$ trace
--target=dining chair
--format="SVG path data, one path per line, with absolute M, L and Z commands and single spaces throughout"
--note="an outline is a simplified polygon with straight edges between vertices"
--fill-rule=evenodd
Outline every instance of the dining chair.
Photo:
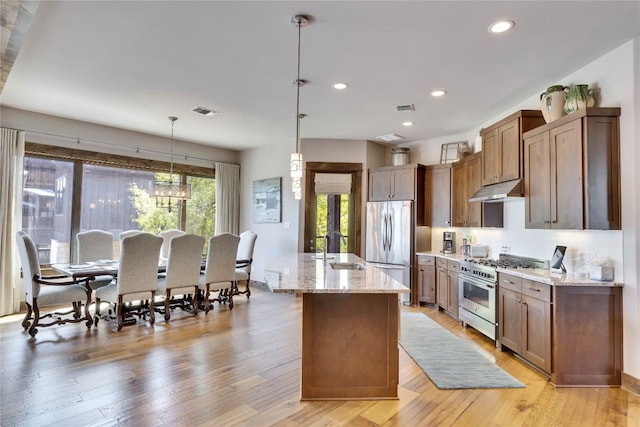
M 183 231 L 178 229 L 170 229 L 159 233 L 159 236 L 163 238 L 163 242 L 161 250 L 161 254 L 160 257 L 164 259 L 168 259 L 169 247 L 169 243 L 173 237 L 182 235 L 187 234 Z
M 46 327 L 56 325 L 86 321 L 86 325 L 89 330 L 93 322 L 88 309 L 91 299 L 90 277 L 75 280 L 67 276 L 42 276 L 36 246 L 28 234 L 19 230 L 16 235 L 16 241 L 22 265 L 22 272 L 27 312 L 22 323 L 23 329 L 28 330 L 30 337 L 36 337 L 38 326 Z M 66 311 L 57 311 L 43 315 L 40 314 L 40 307 L 60 306 L 71 303 L 73 309 Z M 41 319 L 52 318 L 50 323 L 41 323 Z M 82 317 L 81 308 L 83 299 L 85 301 L 84 308 L 84 317 Z M 65 317 L 72 314 L 72 318 Z M 33 318 L 33 322 L 29 321 Z
M 249 298 L 251 294 L 249 284 L 255 244 L 257 238 L 257 234 L 251 230 L 247 230 L 240 234 L 240 238 L 236 260 L 235 279 L 234 295 L 245 294 Z
M 157 278 L 159 254 L 163 239 L 150 233 L 139 232 L 122 238 L 117 277 L 116 281 L 96 290 L 96 313 L 93 321 L 97 324 L 99 319 L 99 308 L 101 300 L 108 301 L 116 304 L 116 322 L 118 331 L 122 329 L 125 315 L 136 315 L 140 318 L 145 318 L 148 314 L 150 324 L 154 325 L 155 319 L 153 307 L 157 285 Z M 124 303 L 129 303 L 125 308 Z M 132 304 L 137 301 L 137 305 Z
M 203 304 L 206 315 L 213 305 L 216 301 L 220 304 L 228 302 L 231 310 L 233 307 L 233 290 L 235 286 L 235 274 L 236 258 L 240 237 L 230 233 L 222 233 L 209 238 L 204 279 L 200 284 L 199 288 L 204 291 L 204 299 Z M 216 298 L 210 298 L 212 292 L 216 292 L 217 290 L 218 294 Z
M 185 311 L 191 311 L 194 315 L 197 314 L 197 300 L 199 289 L 202 253 L 205 241 L 203 237 L 193 234 L 177 235 L 170 239 L 167 257 L 166 275 L 157 281 L 157 295 L 164 297 L 163 308 L 156 307 L 156 311 L 163 313 L 165 321 L 170 321 L 170 312 L 173 308 L 178 307 Z M 176 298 L 181 294 L 182 298 Z
M 96 262 L 102 260 L 113 260 L 113 234 L 102 230 L 95 229 L 81 232 L 76 235 L 77 251 L 77 262 L 80 264 L 90 262 Z M 89 284 L 94 292 L 97 288 L 108 285 L 113 279 L 113 276 L 107 275 L 98 276 Z

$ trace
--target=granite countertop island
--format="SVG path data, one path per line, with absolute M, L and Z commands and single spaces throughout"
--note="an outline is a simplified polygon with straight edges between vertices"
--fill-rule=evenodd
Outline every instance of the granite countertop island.
M 327 254 L 327 261 L 322 260 L 322 254 L 310 253 L 293 253 L 282 257 L 269 263 L 265 270 L 265 281 L 272 292 L 319 293 L 410 293 L 409 289 L 386 274 L 383 269 L 370 265 L 354 254 Z M 331 267 L 334 263 L 338 263 L 337 268 Z M 344 269 L 352 266 L 358 269 Z
M 264 277 L 270 290 L 277 293 L 294 293 L 302 295 L 302 358 L 301 400 L 323 400 L 398 399 L 399 363 L 398 344 L 400 320 L 399 294 L 409 292 L 408 288 L 385 274 L 384 270 L 369 264 L 354 254 L 327 254 L 327 260 L 322 260 L 322 254 L 302 253 L 286 255 L 267 264 Z M 337 262 L 337 266 L 330 265 Z

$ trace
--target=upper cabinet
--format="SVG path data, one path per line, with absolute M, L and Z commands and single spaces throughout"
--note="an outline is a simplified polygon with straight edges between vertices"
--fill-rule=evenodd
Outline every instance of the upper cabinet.
M 483 202 L 469 202 L 469 198 L 474 194 L 482 187 L 481 182 L 482 165 L 481 163 L 482 153 L 479 152 L 468 156 L 452 164 L 451 168 L 452 186 L 452 225 L 460 227 L 503 227 L 503 202 L 497 202 L 487 203 Z
M 575 112 L 524 134 L 525 206 L 525 228 L 554 229 L 589 229 L 616 230 L 621 228 L 620 199 L 619 118 L 620 108 L 586 108 Z
M 370 170 L 369 175 L 369 201 L 404 200 L 415 200 L 419 190 L 424 190 L 424 178 L 425 166 L 414 164 L 413 165 L 393 166 L 388 166 Z
M 480 131 L 480 135 L 482 139 L 482 186 L 523 178 L 522 163 L 522 147 L 523 133 L 543 125 L 545 122 L 541 112 L 537 110 L 521 110 Z
M 369 170 L 369 201 L 408 200 L 414 201 L 414 208 L 416 215 L 416 225 L 422 226 L 425 222 L 425 217 L 424 213 L 425 205 L 425 166 L 418 164 L 411 164 L 399 166 L 387 166 Z
M 452 178 L 453 186 L 452 205 L 453 209 L 452 222 L 452 226 L 469 227 L 480 227 L 482 224 L 481 207 L 481 203 L 475 202 L 469 202 L 468 200 L 481 186 L 481 153 L 475 153 L 464 158 L 452 164 Z
M 451 199 L 452 193 L 451 164 L 441 164 L 437 165 L 427 165 L 425 178 L 426 196 L 426 204 L 425 209 L 426 221 L 426 225 L 437 227 L 447 227 L 451 226 Z

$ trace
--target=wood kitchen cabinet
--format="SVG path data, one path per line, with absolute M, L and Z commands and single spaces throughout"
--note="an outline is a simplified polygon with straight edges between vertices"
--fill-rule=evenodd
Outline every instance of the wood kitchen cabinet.
M 506 274 L 499 273 L 499 344 L 502 348 L 507 347 L 547 373 L 551 373 L 551 343 L 552 316 L 551 309 L 551 286 L 546 284 L 525 279 Z
M 499 300 L 499 332 L 496 344 L 502 349 L 508 348 L 549 375 L 552 383 L 558 387 L 591 386 L 621 386 L 622 377 L 622 286 L 614 286 L 570 284 L 565 286 L 560 283 L 552 285 L 500 272 L 498 276 Z
M 459 287 L 458 280 L 459 262 L 438 257 L 436 262 L 437 264 L 437 296 L 438 306 L 456 318 L 459 318 Z
M 425 165 L 412 164 L 414 165 L 392 166 L 383 167 L 370 170 L 369 175 L 369 201 L 406 200 L 415 200 L 419 192 L 424 192 L 424 181 Z
M 417 274 L 416 272 L 418 287 L 418 304 L 423 303 L 436 304 L 436 278 L 435 257 L 424 255 L 416 255 L 416 266 Z
M 437 165 L 430 165 L 426 167 L 425 178 L 425 189 L 426 193 L 425 202 L 425 225 L 437 227 L 446 227 L 451 226 L 452 187 L 451 170 L 451 164 L 441 164 Z
M 479 227 L 482 225 L 481 208 L 481 203 L 477 202 L 472 203 L 467 200 L 482 186 L 481 181 L 481 153 L 477 153 L 468 156 L 457 162 L 453 163 L 452 168 L 452 186 L 453 190 L 452 205 L 452 226 L 469 227 Z
M 482 159 L 481 180 L 483 186 L 523 178 L 523 152 L 522 147 L 523 133 L 545 124 L 541 111 L 537 110 L 521 110 L 480 131 L 480 135 L 482 139 Z
M 537 229 L 586 229 L 619 230 L 621 226 L 620 201 L 619 108 L 586 108 L 573 113 L 524 134 L 525 204 L 525 227 Z

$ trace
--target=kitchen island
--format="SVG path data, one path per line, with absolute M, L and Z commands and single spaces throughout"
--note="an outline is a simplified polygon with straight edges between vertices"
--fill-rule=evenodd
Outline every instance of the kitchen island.
M 398 375 L 399 293 L 408 293 L 409 289 L 386 274 L 383 269 L 372 266 L 354 254 L 328 254 L 324 261 L 322 254 L 298 253 L 284 256 L 269 263 L 265 270 L 265 279 L 271 291 L 303 294 L 301 400 L 315 400 L 398 399 Z

